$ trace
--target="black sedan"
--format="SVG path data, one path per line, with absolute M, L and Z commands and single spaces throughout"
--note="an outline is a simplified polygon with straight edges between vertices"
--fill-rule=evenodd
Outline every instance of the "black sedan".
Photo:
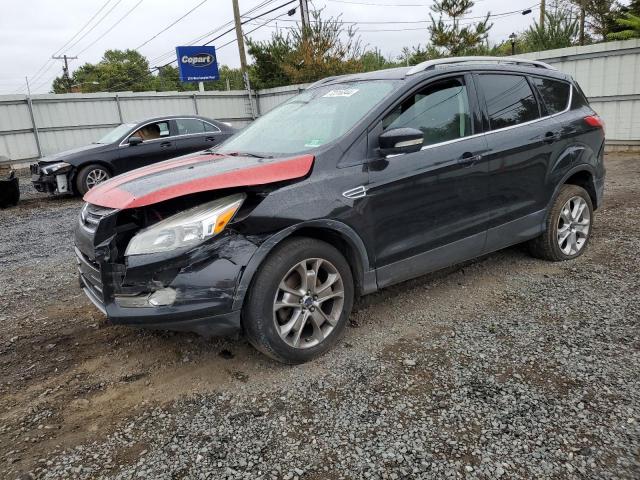
M 121 124 L 95 143 L 42 158 L 35 164 L 31 165 L 32 182 L 37 191 L 51 193 L 73 193 L 84 195 L 88 190 L 112 177 L 131 170 L 175 157 L 209 148 L 222 142 L 235 133 L 235 129 L 226 123 L 198 116 L 168 116 L 158 118 L 148 119 L 142 122 Z

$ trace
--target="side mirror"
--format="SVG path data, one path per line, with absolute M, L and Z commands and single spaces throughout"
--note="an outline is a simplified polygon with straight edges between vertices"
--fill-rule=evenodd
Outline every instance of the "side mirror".
M 423 142 L 423 132 L 417 129 L 405 127 L 406 128 L 395 128 L 382 133 L 379 137 L 379 150 L 382 155 L 392 155 L 416 152 L 421 149 Z
M 128 144 L 131 146 L 135 146 L 140 144 L 144 142 L 143 141 L 140 137 L 133 135 L 134 136 L 130 136 L 128 140 Z

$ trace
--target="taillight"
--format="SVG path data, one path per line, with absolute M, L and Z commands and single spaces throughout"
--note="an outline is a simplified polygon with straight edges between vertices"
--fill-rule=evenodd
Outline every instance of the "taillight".
M 584 117 L 584 120 L 587 124 L 588 125 L 592 127 L 603 128 L 604 130 L 604 123 L 601 118 L 597 115 L 592 115 Z

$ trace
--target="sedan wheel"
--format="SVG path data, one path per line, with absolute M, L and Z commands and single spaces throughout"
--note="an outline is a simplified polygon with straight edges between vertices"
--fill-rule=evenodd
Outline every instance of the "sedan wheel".
M 97 164 L 91 164 L 81 169 L 76 179 L 76 184 L 77 192 L 84 195 L 91 189 L 111 178 L 111 173 L 104 166 Z
M 104 170 L 99 168 L 95 168 L 97 169 L 92 170 L 87 174 L 86 183 L 88 190 L 103 182 L 109 179 L 109 174 Z

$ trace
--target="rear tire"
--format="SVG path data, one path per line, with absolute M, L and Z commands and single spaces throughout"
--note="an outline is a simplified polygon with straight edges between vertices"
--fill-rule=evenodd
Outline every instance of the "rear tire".
M 90 164 L 90 165 L 83 167 L 79 172 L 76 178 L 76 189 L 81 196 L 83 196 L 93 187 L 111 178 L 111 172 L 105 167 L 98 164 Z
M 583 254 L 587 247 L 591 236 L 593 215 L 593 207 L 591 199 L 586 190 L 579 186 L 566 184 L 562 186 L 560 192 L 554 201 L 548 215 L 546 223 L 546 229 L 543 234 L 529 242 L 529 250 L 534 257 L 552 261 L 563 261 L 573 259 Z
M 300 364 L 318 357 L 334 346 L 344 331 L 353 304 L 354 288 L 351 270 L 345 258 L 336 248 L 322 241 L 304 237 L 297 237 L 285 241 L 270 254 L 257 272 L 247 296 L 243 312 L 243 326 L 247 337 L 254 347 L 279 362 L 290 364 Z

